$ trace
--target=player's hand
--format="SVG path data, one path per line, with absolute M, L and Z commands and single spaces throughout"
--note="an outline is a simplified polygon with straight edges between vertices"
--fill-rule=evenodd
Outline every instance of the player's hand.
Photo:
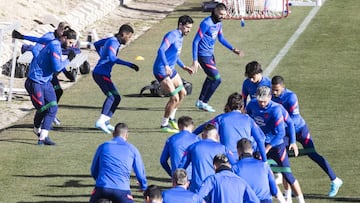
M 74 50 L 70 49 L 68 54 L 68 58 L 70 62 L 71 61 L 75 58 L 76 54 Z
M 238 56 L 243 57 L 244 56 L 244 52 L 240 50 L 239 50 L 236 48 L 235 48 L 231 51 L 234 51 L 232 52 L 238 55 Z
M 131 68 L 137 72 L 139 71 L 139 67 L 135 64 L 131 64 L 130 68 Z
M 290 144 L 289 149 L 289 150 L 293 150 L 294 152 L 295 157 L 297 157 L 299 153 L 298 147 L 296 143 L 292 143 L 294 144 Z
M 165 71 L 168 76 L 171 76 L 173 72 L 171 68 L 169 66 L 165 66 Z
M 17 31 L 18 30 L 13 30 L 12 34 L 12 38 L 19 39 L 24 39 L 24 35 Z
M 189 73 L 191 76 L 194 72 L 193 71 L 193 69 L 189 68 L 191 67 L 185 66 L 182 68 Z
M 191 67 L 193 73 L 196 73 L 197 72 L 200 65 L 198 61 L 196 60 L 197 61 L 193 61 L 193 63 Z

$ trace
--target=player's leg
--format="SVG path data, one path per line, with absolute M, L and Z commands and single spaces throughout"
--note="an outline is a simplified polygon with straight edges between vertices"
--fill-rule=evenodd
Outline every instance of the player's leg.
M 213 56 L 209 57 L 201 57 L 199 58 L 199 62 L 207 76 L 207 77 L 204 82 L 199 99 L 196 103 L 196 106 L 200 109 L 211 112 L 215 112 L 215 111 L 209 104 L 208 106 L 208 102 L 215 91 L 220 84 L 221 82 L 221 78 L 217 69 L 216 66 L 215 60 Z
M 119 190 L 115 189 L 112 191 L 114 191 L 110 198 L 109 199 L 113 202 L 130 203 L 134 203 L 133 197 L 130 191 L 128 190 Z
M 160 129 L 161 127 L 161 131 L 165 132 L 169 132 L 174 133 L 179 131 L 175 129 L 173 129 L 169 126 L 169 122 L 170 114 L 174 111 L 178 104 L 179 100 L 179 96 L 178 91 L 179 91 L 175 86 L 170 76 L 163 78 L 160 82 L 161 89 L 167 94 L 169 95 L 169 99 L 165 107 L 165 110 L 163 118 L 161 124 Z
M 326 159 L 317 152 L 316 151 L 315 146 L 307 125 L 305 125 L 300 131 L 297 135 L 297 141 L 299 141 L 302 145 L 304 149 L 312 149 L 310 153 L 308 153 L 309 158 L 319 165 L 326 174 L 327 174 L 331 181 L 331 185 L 330 190 L 328 194 L 331 197 L 335 197 L 339 189 L 342 185 L 343 183 L 341 179 L 337 177 L 335 173 L 330 165 Z
M 293 175 L 291 171 L 291 168 L 289 160 L 286 149 L 286 148 L 284 143 L 279 145 L 272 148 L 271 149 L 268 154 L 270 158 L 274 159 L 274 160 L 278 165 L 278 166 L 282 168 L 282 174 L 283 176 L 290 185 L 291 188 L 294 192 L 300 203 L 304 203 L 304 199 L 302 191 L 300 185 Z M 286 194 L 285 197 L 287 199 L 291 199 L 291 191 L 290 194 Z
M 52 84 L 56 94 L 57 102 L 58 104 L 60 99 L 63 94 L 63 89 L 62 89 L 59 81 L 57 77 L 57 74 L 53 74 L 53 79 L 52 77 L 51 84 Z M 60 125 L 61 123 L 60 121 L 56 116 L 53 122 L 56 125 Z
M 44 84 L 43 85 L 42 83 L 41 88 L 43 88 L 44 98 L 45 103 L 44 104 L 40 109 L 37 110 L 40 112 L 44 112 L 45 114 L 41 128 L 38 145 L 43 145 L 41 144 L 49 145 L 55 145 L 55 142 L 52 141 L 48 135 L 52 125 L 51 125 L 55 118 L 58 108 L 56 96 L 55 92 L 51 83 L 49 82 Z
M 170 113 L 169 118 L 169 125 L 173 128 L 178 130 L 179 128 L 176 119 L 176 114 L 177 110 L 184 99 L 186 95 L 186 90 L 183 84 L 183 82 L 179 74 L 177 74 L 171 79 L 175 87 L 175 92 L 172 93 L 174 94 L 178 94 L 179 98 L 179 100 L 176 104 L 174 108 Z
M 113 113 L 111 109 L 113 106 L 113 104 L 117 106 L 119 104 L 120 100 L 120 96 L 110 78 L 107 77 L 102 75 L 94 74 L 93 72 L 93 78 L 102 91 L 106 96 L 106 98 L 103 104 L 101 114 L 99 118 L 95 123 L 95 127 L 100 129 L 104 132 L 111 135 L 111 131 L 108 129 L 112 127 L 113 126 L 106 126 L 109 124 L 109 120 L 110 120 Z

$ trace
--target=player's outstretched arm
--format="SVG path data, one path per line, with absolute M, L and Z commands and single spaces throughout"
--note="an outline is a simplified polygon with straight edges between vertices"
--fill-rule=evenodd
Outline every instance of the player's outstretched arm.
M 189 73 L 191 76 L 194 72 L 193 69 L 191 67 L 185 66 L 182 68 Z
M 243 51 L 236 48 L 234 48 L 233 47 L 232 52 L 241 57 L 245 56 L 244 55 L 244 52 Z

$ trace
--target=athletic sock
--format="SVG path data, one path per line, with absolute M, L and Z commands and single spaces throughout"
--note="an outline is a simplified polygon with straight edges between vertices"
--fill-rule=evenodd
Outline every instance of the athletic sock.
M 110 117 L 104 114 L 101 114 L 100 117 L 97 122 L 104 123 L 110 120 Z
M 176 107 L 170 114 L 169 118 L 172 120 L 176 119 L 175 118 L 176 113 L 177 109 Z
M 299 195 L 298 197 L 297 195 L 298 202 L 301 203 L 305 203 L 305 201 L 303 195 Z
M 39 135 L 39 140 L 45 140 L 46 137 L 48 137 L 48 133 L 49 131 L 45 129 L 41 129 L 40 136 Z
M 169 118 L 165 118 L 165 117 L 162 119 L 161 126 L 168 126 L 169 124 Z

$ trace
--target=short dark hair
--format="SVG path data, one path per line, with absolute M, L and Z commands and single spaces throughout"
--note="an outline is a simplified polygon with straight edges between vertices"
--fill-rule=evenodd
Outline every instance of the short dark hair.
M 74 29 L 69 28 L 68 29 L 64 31 L 62 36 L 66 37 L 68 39 L 76 39 L 77 37 L 76 31 L 72 30 Z
M 188 178 L 186 170 L 182 168 L 178 168 L 178 170 L 177 168 L 173 174 L 173 182 L 177 185 L 184 185 L 188 182 Z
M 215 9 L 222 10 L 226 10 L 227 9 L 225 4 L 223 3 L 218 3 L 217 5 L 216 3 Z
M 178 125 L 183 125 L 181 126 L 187 127 L 191 125 L 194 125 L 194 123 L 192 118 L 188 116 L 181 116 L 178 120 Z
M 252 150 L 252 146 L 251 141 L 246 138 L 244 138 L 240 139 L 237 143 L 237 150 L 243 154 L 247 151 Z
M 271 81 L 272 85 L 276 85 L 280 84 L 283 85 L 284 83 L 284 78 L 281 76 L 277 75 L 273 77 Z
M 216 164 L 220 165 L 225 164 L 229 164 L 229 160 L 227 156 L 224 154 L 218 154 L 213 158 L 213 162 L 214 166 Z
M 122 122 L 118 123 L 117 123 L 114 128 L 114 132 L 116 136 L 122 135 L 124 133 L 128 131 L 128 127 L 126 123 L 120 123 Z
M 209 123 L 205 125 L 203 129 L 204 133 L 206 131 L 208 131 L 216 129 L 217 130 L 215 125 L 211 123 Z
M 145 191 L 144 191 L 143 195 L 145 198 L 148 197 L 151 199 L 157 199 L 162 197 L 161 190 L 158 186 L 154 185 L 149 185 Z
M 193 20 L 190 16 L 186 15 L 183 15 L 179 17 L 178 22 L 178 27 L 180 24 L 184 25 L 189 24 L 193 24 L 194 21 Z
M 253 62 L 248 63 L 245 68 L 246 69 L 245 72 L 245 76 L 249 78 L 253 77 L 255 74 L 262 73 L 263 71 L 261 67 L 261 64 L 256 61 L 251 61 Z
M 134 33 L 134 29 L 128 24 L 126 24 L 122 25 L 119 29 L 119 33 L 118 31 L 119 34 L 126 33 Z
M 228 97 L 227 103 L 226 103 L 224 111 L 227 112 L 235 110 L 239 110 L 244 107 L 244 102 L 241 94 L 237 92 L 236 92 L 232 94 Z

